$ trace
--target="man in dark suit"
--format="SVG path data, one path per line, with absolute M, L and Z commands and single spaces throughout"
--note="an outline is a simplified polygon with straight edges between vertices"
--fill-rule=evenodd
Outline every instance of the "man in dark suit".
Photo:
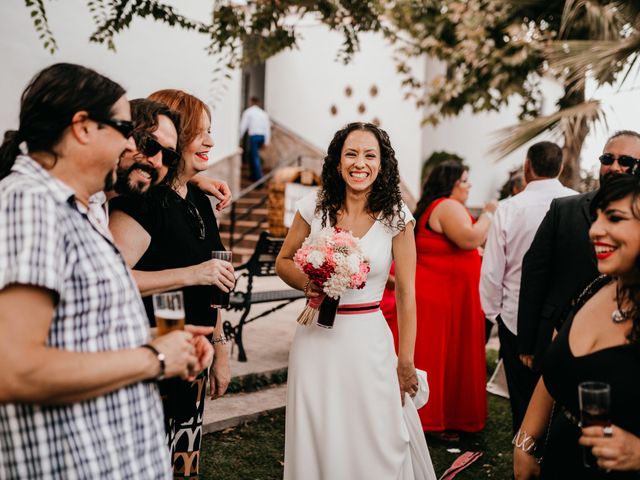
M 538 370 L 540 359 L 551 341 L 553 330 L 558 328 L 564 320 L 572 301 L 598 274 L 596 258 L 588 234 L 591 223 L 589 207 L 596 191 L 574 196 L 556 199 L 552 203 L 535 236 L 530 248 L 523 259 L 518 312 L 517 342 L 521 361 L 530 368 Z M 609 138 L 600 157 L 600 179 L 607 174 L 629 172 L 640 160 L 640 134 L 633 131 L 619 131 Z

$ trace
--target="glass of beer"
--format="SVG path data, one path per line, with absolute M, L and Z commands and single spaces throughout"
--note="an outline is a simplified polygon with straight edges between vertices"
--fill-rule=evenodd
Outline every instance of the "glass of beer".
M 183 295 L 182 291 L 176 291 L 157 294 L 154 294 L 152 298 L 155 318 L 158 331 L 158 335 L 163 335 L 175 330 L 184 330 L 185 318 Z
M 215 308 L 225 307 L 229 305 L 230 292 L 226 292 L 222 291 L 218 286 L 213 285 L 212 297 L 212 301 L 211 306 Z M 228 251 L 212 251 L 212 259 L 217 259 L 225 261 L 231 263 L 232 259 L 232 252 Z
M 602 382 L 596 382 L 590 381 L 580 383 L 578 387 L 579 397 L 579 403 L 581 414 L 581 422 L 583 427 L 596 426 L 601 426 L 603 427 L 611 425 L 610 412 L 610 405 L 611 389 L 609 384 Z M 596 460 L 592 453 L 590 447 L 583 447 L 584 459 L 584 463 L 585 467 L 598 468 Z

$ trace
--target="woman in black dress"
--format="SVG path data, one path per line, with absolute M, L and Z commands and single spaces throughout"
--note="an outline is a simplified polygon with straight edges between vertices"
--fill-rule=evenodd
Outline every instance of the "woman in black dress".
M 592 210 L 595 220 L 589 232 L 596 252 L 599 270 L 603 275 L 593 282 L 579 298 L 542 361 L 542 377 L 537 386 L 520 429 L 514 440 L 514 471 L 516 479 L 540 478 L 547 479 L 616 479 L 638 478 L 639 464 L 618 462 L 621 450 L 615 451 L 609 443 L 626 435 L 630 438 L 640 437 L 640 384 L 637 379 L 640 368 L 640 178 L 633 175 L 620 174 L 606 179 L 592 203 Z M 578 385 L 586 381 L 606 382 L 611 388 L 610 418 L 614 427 L 593 427 L 586 429 L 581 442 L 589 447 L 598 443 L 595 453 L 600 467 L 585 467 L 583 461 L 583 447 L 578 443 L 581 436 Z M 607 439 L 603 455 L 602 442 L 595 442 L 594 438 Z M 541 455 L 543 461 L 539 465 L 534 457 Z
M 211 306 L 213 284 L 227 292 L 234 287 L 233 269 L 230 263 L 211 259 L 211 251 L 224 250 L 211 204 L 207 196 L 188 182 L 198 173 L 207 169 L 208 154 L 213 145 L 210 133 L 211 119 L 208 107 L 197 98 L 178 90 L 163 90 L 153 94 L 150 98 L 165 104 L 180 115 L 179 147 L 181 151 L 181 158 L 176 168 L 168 172 L 162 184 L 151 189 L 145 197 L 119 197 L 111 201 L 110 227 L 116 242 L 127 261 L 132 267 L 141 292 L 148 294 L 179 289 L 183 290 L 186 324 L 215 327 L 213 339 L 215 354 L 211 372 L 211 395 L 222 396 L 230 380 L 227 348 L 218 311 Z M 175 478 L 198 475 L 203 413 L 208 373 L 206 368 L 193 382 L 175 381 L 163 381 L 160 386 L 165 406 L 165 419 Z M 150 295 L 144 299 L 150 324 L 156 326 Z

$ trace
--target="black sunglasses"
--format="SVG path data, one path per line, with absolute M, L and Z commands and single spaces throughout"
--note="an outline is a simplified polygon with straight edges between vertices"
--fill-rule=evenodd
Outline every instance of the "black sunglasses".
M 134 126 L 132 121 L 125 120 L 111 119 L 95 118 L 91 118 L 96 122 L 112 127 L 120 133 L 127 139 L 131 137 L 134 130 Z
M 174 166 L 180 158 L 180 154 L 174 150 L 163 146 L 152 136 L 144 132 L 134 132 L 134 138 L 138 151 L 148 157 L 152 157 L 162 150 L 162 160 L 164 165 L 168 167 Z
M 631 168 L 639 162 L 639 160 L 633 157 L 626 155 L 621 155 L 616 158 L 613 154 L 609 153 L 605 153 L 600 156 L 599 160 L 602 165 L 608 166 L 613 164 L 616 160 L 621 167 L 626 168 Z
M 204 222 L 196 207 L 189 200 L 185 199 L 187 209 L 192 218 L 196 221 L 198 232 L 198 236 L 199 240 L 205 240 L 205 227 Z

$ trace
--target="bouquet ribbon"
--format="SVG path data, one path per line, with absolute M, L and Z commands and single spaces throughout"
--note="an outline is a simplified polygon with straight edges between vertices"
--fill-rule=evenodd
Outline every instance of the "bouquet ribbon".
M 302 325 L 311 325 L 317 318 L 319 311 L 320 306 L 326 296 L 325 294 L 320 294 L 318 297 L 309 298 L 306 306 L 297 319 L 297 322 Z

